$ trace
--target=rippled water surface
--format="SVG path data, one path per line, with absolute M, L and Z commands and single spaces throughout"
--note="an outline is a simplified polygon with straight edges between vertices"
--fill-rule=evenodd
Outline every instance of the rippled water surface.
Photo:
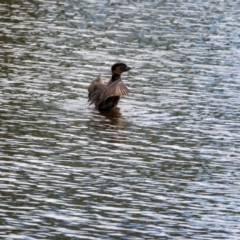
M 239 239 L 240 234 L 240 109 L 239 105 L 240 99 L 240 5 L 235 1 L 163 1 L 106 0 L 26 1 L 2 1 L 0 5 L 0 63 L 1 67 L 0 96 L 0 231 L 1 239 Z M 117 108 L 107 113 L 101 113 L 87 105 L 87 86 L 100 73 L 106 82 L 110 77 L 110 66 L 119 60 L 134 68 L 123 76 L 123 80 L 132 93 L 123 98 Z

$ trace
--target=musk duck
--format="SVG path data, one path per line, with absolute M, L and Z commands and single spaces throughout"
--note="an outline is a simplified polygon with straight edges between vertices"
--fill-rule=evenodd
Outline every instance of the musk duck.
M 121 76 L 122 73 L 130 70 L 131 68 L 126 65 L 127 64 L 121 63 L 116 63 L 111 67 L 112 76 L 109 82 L 108 83 L 104 83 L 101 77 L 99 76 L 89 85 L 88 90 L 88 101 L 90 105 L 94 104 L 96 109 L 101 110 L 99 111 L 109 110 L 117 106 L 118 103 L 121 97 L 128 94 L 129 92 L 128 88 L 125 85 L 122 81 Z

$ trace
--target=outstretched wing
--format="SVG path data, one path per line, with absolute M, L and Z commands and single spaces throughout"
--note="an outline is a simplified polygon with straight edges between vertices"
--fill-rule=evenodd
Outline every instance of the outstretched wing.
M 90 102 L 90 106 L 92 104 L 96 104 L 97 102 L 98 100 L 99 102 L 100 96 L 101 96 L 103 91 L 106 86 L 103 81 L 101 77 L 102 76 L 99 76 L 89 85 L 88 90 L 88 102 Z
M 92 82 L 88 87 L 89 97 L 98 89 L 103 87 L 104 85 L 104 83 L 101 77 L 102 76 L 99 76 L 93 81 Z
M 128 89 L 122 81 L 120 78 L 119 80 L 115 81 L 108 86 L 102 94 L 100 100 L 100 102 L 104 101 L 108 98 L 113 96 L 117 96 L 122 97 L 123 95 L 127 95 L 130 91 Z

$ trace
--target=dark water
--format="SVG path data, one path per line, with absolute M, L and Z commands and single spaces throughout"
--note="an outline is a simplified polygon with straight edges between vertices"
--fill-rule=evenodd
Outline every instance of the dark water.
M 6 239 L 239 239 L 240 233 L 240 109 L 239 105 L 240 99 L 240 6 L 237 1 L 147 1 L 119 0 L 101 1 L 92 0 L 44 1 L 2 1 L 0 5 L 0 64 L 1 68 L 0 99 L 0 238 Z M 118 108 L 108 113 L 102 114 L 87 105 L 87 86 L 100 72 L 106 82 L 110 77 L 110 66 L 119 60 L 135 68 L 122 76 L 131 91 L 130 95 L 122 99 Z

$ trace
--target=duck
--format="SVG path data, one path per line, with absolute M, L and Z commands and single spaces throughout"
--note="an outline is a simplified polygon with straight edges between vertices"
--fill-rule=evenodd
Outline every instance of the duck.
M 108 83 L 104 83 L 103 79 L 99 76 L 94 80 L 91 82 L 88 88 L 88 99 L 89 105 L 90 105 L 94 104 L 96 109 L 100 111 L 106 111 L 116 107 L 121 97 L 128 94 L 130 92 L 126 85 L 123 82 L 121 78 L 121 74 L 130 70 L 132 68 L 128 67 L 125 63 L 115 63 L 111 68 L 112 76 Z

